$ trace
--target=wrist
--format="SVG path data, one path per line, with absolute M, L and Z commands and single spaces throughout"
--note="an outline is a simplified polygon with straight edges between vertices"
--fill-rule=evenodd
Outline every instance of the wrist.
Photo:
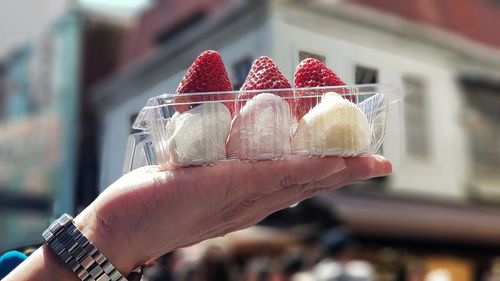
M 80 280 L 74 272 L 72 272 L 70 268 L 63 262 L 59 256 L 53 252 L 47 244 L 43 244 L 33 255 L 35 257 L 42 255 L 43 264 L 49 269 L 46 273 L 47 280 L 71 280 L 78 281 Z M 54 278 L 56 275 L 58 279 Z M 40 279 L 44 281 L 44 278 Z
M 123 276 L 127 276 L 131 271 L 140 265 L 138 261 L 137 256 L 133 250 L 135 248 L 126 241 L 126 234 L 121 231 L 98 216 L 91 205 L 75 218 L 74 222 L 76 226 L 88 240 L 92 242 L 94 245 L 109 261 Z

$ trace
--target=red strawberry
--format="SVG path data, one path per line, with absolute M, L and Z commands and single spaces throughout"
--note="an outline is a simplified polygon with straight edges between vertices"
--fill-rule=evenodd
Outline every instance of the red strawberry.
M 213 94 L 204 94 L 208 92 L 215 92 L 232 91 L 232 85 L 221 57 L 216 51 L 208 50 L 200 54 L 190 67 L 181 81 L 177 89 L 177 94 L 174 99 L 174 103 L 195 103 L 193 104 L 187 104 L 175 105 L 175 109 L 180 112 L 184 112 L 198 105 L 203 101 L 227 100 L 229 101 L 224 103 L 233 115 L 233 102 L 230 101 L 234 99 L 233 93 Z M 189 93 L 204 93 L 199 95 L 182 95 Z
M 294 78 L 294 84 L 296 88 L 316 87 L 335 86 L 342 86 L 346 84 L 328 67 L 327 67 L 320 61 L 314 58 L 306 58 L 297 66 Z M 302 98 L 297 100 L 295 109 L 297 120 L 299 120 L 314 106 L 318 103 L 318 98 L 314 97 L 315 98 Z M 303 96 L 313 94 L 306 91 L 297 91 L 297 96 Z M 354 97 L 348 95 L 347 99 L 353 101 Z
M 240 90 L 254 90 L 277 89 L 284 89 L 291 88 L 290 83 L 270 58 L 266 56 L 261 56 L 253 62 L 251 69 L 245 81 Z M 258 92 L 243 92 L 239 94 L 239 99 L 249 99 L 260 93 Z M 291 97 L 294 95 L 290 90 L 285 92 L 272 92 L 283 97 Z M 236 112 L 238 112 L 247 101 L 241 101 L 236 103 Z M 293 109 L 293 101 L 291 98 L 286 100 Z

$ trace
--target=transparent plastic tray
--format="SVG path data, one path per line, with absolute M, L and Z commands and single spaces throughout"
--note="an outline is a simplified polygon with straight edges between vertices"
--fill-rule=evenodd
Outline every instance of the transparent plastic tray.
M 141 166 L 157 164 L 166 169 L 187 166 L 209 165 L 221 161 L 235 159 L 253 161 L 272 159 L 284 159 L 298 155 L 317 156 L 358 156 L 376 153 L 383 142 L 386 124 L 388 105 L 400 99 L 400 93 L 394 86 L 379 84 L 367 84 L 363 85 L 332 87 L 278 89 L 268 90 L 200 93 L 179 95 L 165 94 L 149 99 L 133 124 L 133 128 L 139 131 L 129 137 L 127 152 L 124 168 L 125 173 Z M 308 112 L 300 121 L 296 115 L 297 111 Z

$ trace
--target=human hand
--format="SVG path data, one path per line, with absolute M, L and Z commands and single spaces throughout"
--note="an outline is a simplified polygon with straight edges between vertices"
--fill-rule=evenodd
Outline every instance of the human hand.
M 87 208 L 74 221 L 83 232 L 124 275 L 134 268 L 169 251 L 254 225 L 270 214 L 328 189 L 338 188 L 347 184 L 389 174 L 392 168 L 389 161 L 379 155 L 366 157 L 344 158 L 335 157 L 315 158 L 296 157 L 290 160 L 249 162 L 236 161 L 222 162 L 213 166 L 184 168 L 170 171 L 162 171 L 156 166 L 143 167 L 125 175 L 107 189 Z

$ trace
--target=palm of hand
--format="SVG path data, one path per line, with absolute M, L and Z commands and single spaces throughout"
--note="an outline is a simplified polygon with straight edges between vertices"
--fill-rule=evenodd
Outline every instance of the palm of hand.
M 253 163 L 232 161 L 206 167 L 195 167 L 170 171 L 161 171 L 155 166 L 141 168 L 126 175 L 112 185 L 90 206 L 107 236 L 114 237 L 113 241 L 122 241 L 121 245 L 117 245 L 116 249 L 127 249 L 127 254 L 135 256 L 135 260 L 125 267 L 133 267 L 177 248 L 193 244 L 209 238 L 220 236 L 229 232 L 245 228 L 258 222 L 271 213 L 313 196 L 327 189 L 337 188 L 350 183 L 388 174 L 392 171 L 390 162 L 379 156 L 357 158 L 341 158 L 337 157 L 315 158 L 304 158 L 300 157 L 284 161 L 264 161 Z

